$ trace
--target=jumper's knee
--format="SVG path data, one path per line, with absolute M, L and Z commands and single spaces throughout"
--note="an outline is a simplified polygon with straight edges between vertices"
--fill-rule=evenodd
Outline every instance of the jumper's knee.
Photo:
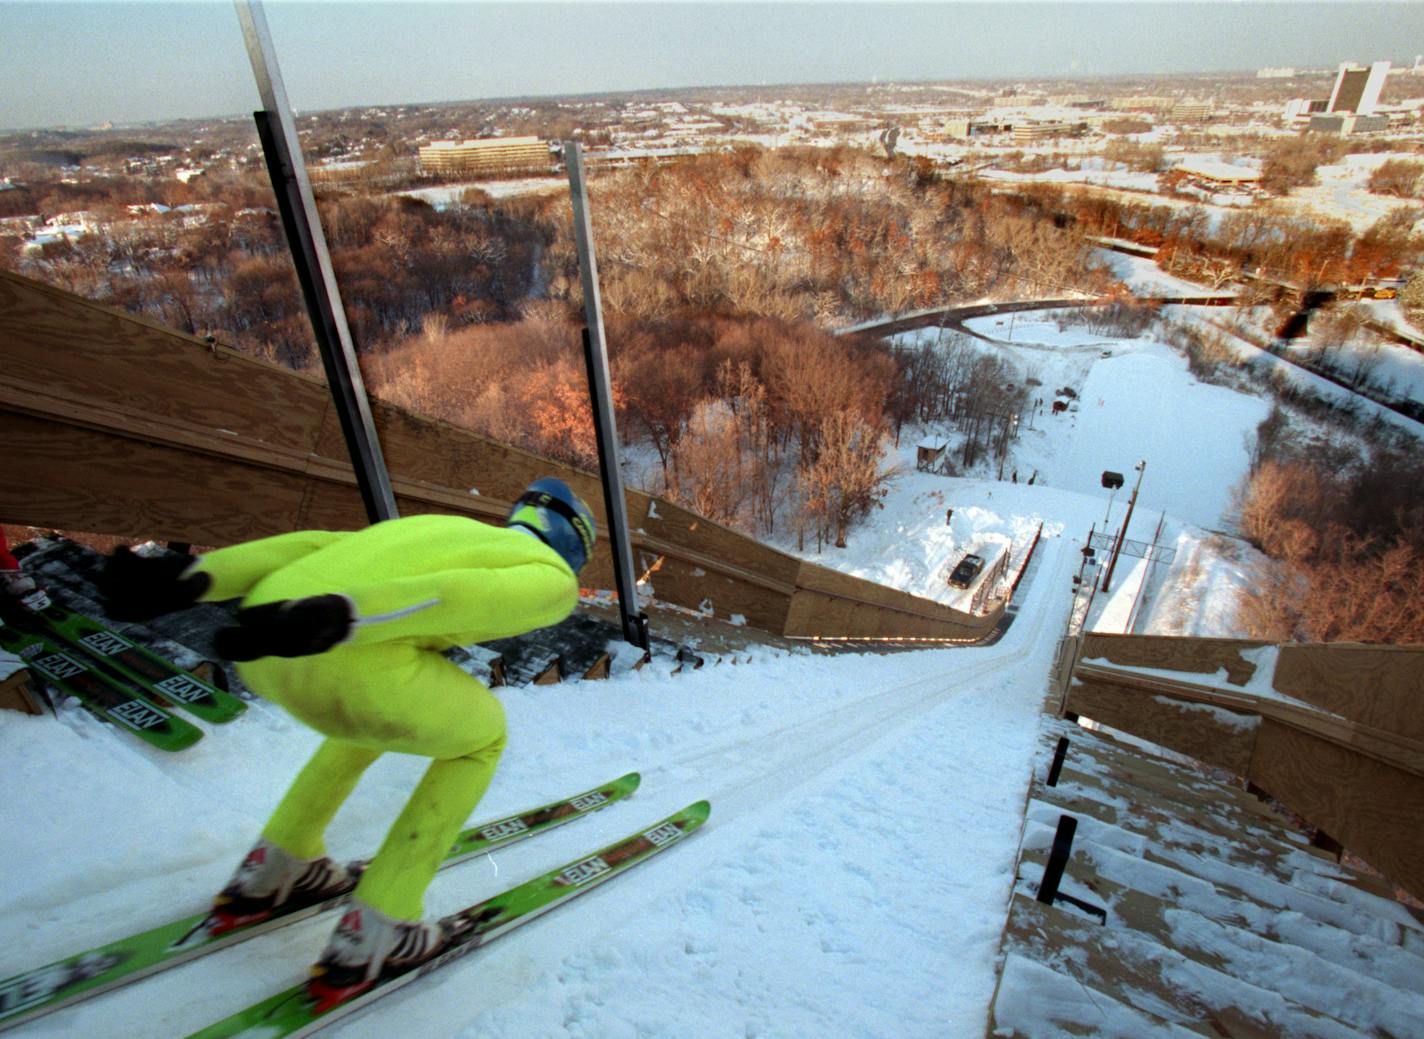
M 489 738 L 483 739 L 466 753 L 458 756 L 463 760 L 467 760 L 485 762 L 492 766 L 497 762 L 502 755 L 507 744 L 507 731 L 503 723 L 503 716 L 501 710 L 500 724 L 497 731 Z

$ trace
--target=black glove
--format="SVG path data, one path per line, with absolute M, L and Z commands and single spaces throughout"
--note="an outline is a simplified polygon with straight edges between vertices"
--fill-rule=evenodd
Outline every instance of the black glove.
M 107 560 L 97 580 L 105 611 L 113 620 L 140 621 L 187 607 L 198 600 L 211 584 L 209 575 L 199 572 L 183 577 L 183 573 L 194 563 L 193 557 L 171 553 L 159 556 L 140 556 L 120 545 Z
M 219 630 L 214 637 L 214 645 L 219 655 L 230 661 L 246 661 L 268 656 L 293 657 L 322 653 L 345 640 L 353 628 L 354 612 L 350 601 L 341 595 L 330 594 L 293 600 L 285 600 L 239 610 L 236 626 Z

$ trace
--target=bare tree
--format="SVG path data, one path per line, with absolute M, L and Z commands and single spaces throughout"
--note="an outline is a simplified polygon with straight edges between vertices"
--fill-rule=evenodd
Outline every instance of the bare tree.
M 849 527 L 879 503 L 886 490 L 885 483 L 894 472 L 880 467 L 885 451 L 885 434 L 856 415 L 837 411 L 823 419 L 819 437 L 820 449 L 814 459 L 799 471 L 804 500 L 810 513 L 817 521 L 818 544 L 822 536 L 831 537 L 836 548 L 844 548 Z

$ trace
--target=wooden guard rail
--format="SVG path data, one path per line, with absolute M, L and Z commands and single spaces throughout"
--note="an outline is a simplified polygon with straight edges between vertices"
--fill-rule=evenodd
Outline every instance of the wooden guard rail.
M 367 522 L 325 383 L 9 273 L 0 271 L 0 442 L 5 443 L 6 479 L 0 482 L 0 517 L 13 523 L 216 546 L 297 529 L 356 529 Z M 742 617 L 753 627 L 782 635 L 824 637 L 911 637 L 974 641 L 993 631 L 1000 612 L 976 616 L 796 559 L 661 499 L 630 491 L 627 504 L 638 572 L 649 576 L 659 600 L 695 609 L 708 602 L 719 618 Z M 373 401 L 373 413 L 401 514 L 443 512 L 502 522 L 510 503 L 537 475 L 560 475 L 602 515 L 599 478 L 396 407 Z M 611 558 L 602 542 L 584 578 L 591 586 L 613 587 Z
M 1127 732 L 1244 777 L 1417 896 L 1424 897 L 1424 646 L 1273 644 L 1253 641 L 1089 634 L 1079 638 L 1061 709 Z

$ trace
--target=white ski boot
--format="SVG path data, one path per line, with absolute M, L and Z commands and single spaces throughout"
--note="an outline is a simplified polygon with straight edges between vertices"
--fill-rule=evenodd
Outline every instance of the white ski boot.
M 320 902 L 347 893 L 354 887 L 356 879 L 345 866 L 326 857 L 301 860 L 263 838 L 249 852 L 225 888 L 216 896 L 211 917 L 215 934 L 269 918 L 278 907 L 294 909 Z
M 309 989 L 328 995 L 358 991 L 370 986 L 381 975 L 396 975 L 411 969 L 435 957 L 446 947 L 447 937 L 438 923 L 395 919 L 358 900 L 353 900 L 343 915 L 320 958 L 313 968 Z

